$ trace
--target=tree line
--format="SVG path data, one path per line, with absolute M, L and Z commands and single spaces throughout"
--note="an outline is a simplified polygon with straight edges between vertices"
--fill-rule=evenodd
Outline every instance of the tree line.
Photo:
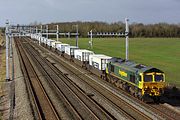
M 75 33 L 76 31 L 76 26 L 74 25 L 78 25 L 78 30 L 81 38 L 82 37 L 88 37 L 87 34 L 91 29 L 93 32 L 94 33 L 124 33 L 125 31 L 125 23 L 124 23 L 120 21 L 112 23 L 100 22 L 101 21 L 87 22 L 78 21 L 76 22 L 64 22 L 45 24 L 37 23 L 31 23 L 30 25 L 38 26 L 39 30 L 40 28 L 40 26 L 43 25 L 43 29 L 45 29 L 45 25 L 48 25 L 48 29 L 51 30 L 56 30 L 56 25 L 59 25 L 59 31 L 62 32 L 71 32 Z M 180 24 L 171 24 L 165 23 L 149 24 L 137 23 L 133 23 L 129 25 L 130 32 L 129 35 L 131 37 L 178 37 L 179 39 L 180 35 Z M 3 33 L 4 31 L 5 33 L 5 28 L 1 28 Z
M 124 33 L 125 29 L 125 23 L 121 22 L 122 21 L 112 23 L 100 22 L 97 21 L 93 22 L 83 22 L 80 21 L 76 22 L 68 22 L 54 23 L 48 24 L 48 28 L 51 30 L 56 30 L 56 25 L 59 25 L 59 28 L 60 32 L 76 32 L 76 28 L 75 25 L 78 25 L 78 29 L 79 31 L 80 37 L 87 37 L 87 33 L 91 30 L 93 31 L 93 33 L 115 33 Z M 129 25 L 130 31 L 129 36 L 132 37 L 180 37 L 180 24 L 171 24 L 165 23 L 151 24 L 133 23 Z

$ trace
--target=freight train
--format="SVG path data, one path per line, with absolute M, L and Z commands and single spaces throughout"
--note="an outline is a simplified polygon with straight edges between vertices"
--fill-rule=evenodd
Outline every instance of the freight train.
M 81 49 L 75 46 L 71 46 L 67 44 L 66 44 L 42 37 L 40 37 L 32 33 L 31 38 L 37 40 L 42 46 L 46 47 L 60 55 L 73 62 L 84 68 L 105 80 L 112 83 L 116 86 L 126 91 L 127 91 L 134 96 L 142 100 L 146 100 L 147 98 L 151 98 L 155 102 L 159 102 L 160 99 L 164 92 L 165 84 L 165 73 L 161 70 L 157 68 L 148 66 L 131 61 L 119 58 L 111 57 L 106 55 L 100 54 L 96 54 L 92 51 Z

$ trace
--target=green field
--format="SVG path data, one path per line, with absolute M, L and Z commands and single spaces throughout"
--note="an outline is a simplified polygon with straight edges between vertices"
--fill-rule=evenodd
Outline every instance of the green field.
M 168 83 L 175 84 L 180 87 L 180 73 L 178 73 L 180 70 L 180 38 L 130 38 L 129 41 L 129 59 L 143 64 L 156 67 L 162 70 L 166 73 L 166 80 Z M 96 53 L 102 53 L 111 56 L 125 58 L 125 38 L 93 38 L 93 48 L 92 50 Z M 79 47 L 82 48 L 88 49 L 89 45 L 88 44 L 89 38 L 80 38 L 79 41 Z M 63 38 L 59 40 L 61 41 L 72 45 L 75 45 L 75 38 L 70 39 L 66 38 Z

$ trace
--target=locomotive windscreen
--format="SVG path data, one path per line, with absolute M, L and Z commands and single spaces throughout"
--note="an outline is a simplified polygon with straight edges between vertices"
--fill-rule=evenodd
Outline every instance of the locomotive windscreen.
M 152 76 L 153 75 L 144 75 L 144 82 L 152 82 L 153 81 Z

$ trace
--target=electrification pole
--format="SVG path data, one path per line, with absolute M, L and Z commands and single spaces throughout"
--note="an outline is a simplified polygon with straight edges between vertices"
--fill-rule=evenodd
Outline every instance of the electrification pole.
M 90 31 L 91 41 L 90 40 L 91 50 L 93 46 L 92 36 L 93 38 L 92 30 Z
M 8 39 L 9 31 L 9 22 L 7 19 L 6 24 L 6 31 L 5 29 L 6 37 L 6 81 L 9 81 L 10 80 L 9 73 L 9 37 Z
M 57 31 L 56 36 L 58 42 L 59 36 L 59 26 L 57 24 Z
M 76 47 L 78 47 L 78 25 L 74 25 L 76 26 Z
M 38 32 L 38 28 L 36 26 L 36 35 Z
M 46 25 L 46 34 L 47 32 L 46 36 L 48 40 L 48 25 Z
M 43 26 L 41 24 L 41 35 L 43 31 Z
M 41 24 L 40 36 L 42 37 L 43 29 L 42 31 L 43 27 Z
M 10 34 L 9 43 L 10 41 L 9 45 L 10 49 L 9 53 L 10 52 L 9 54 L 11 55 L 9 55 L 11 59 L 12 57 L 12 51 L 13 53 L 12 48 L 12 37 L 13 39 L 11 30 L 9 30 Z
M 30 32 L 32 35 L 32 28 L 30 26 Z
M 68 32 L 68 39 L 70 39 L 70 32 Z
M 126 60 L 130 59 L 129 58 L 129 40 L 128 42 L 129 34 L 129 27 L 128 23 L 129 19 L 127 18 L 125 18 L 126 28 L 125 32 L 126 40 Z

